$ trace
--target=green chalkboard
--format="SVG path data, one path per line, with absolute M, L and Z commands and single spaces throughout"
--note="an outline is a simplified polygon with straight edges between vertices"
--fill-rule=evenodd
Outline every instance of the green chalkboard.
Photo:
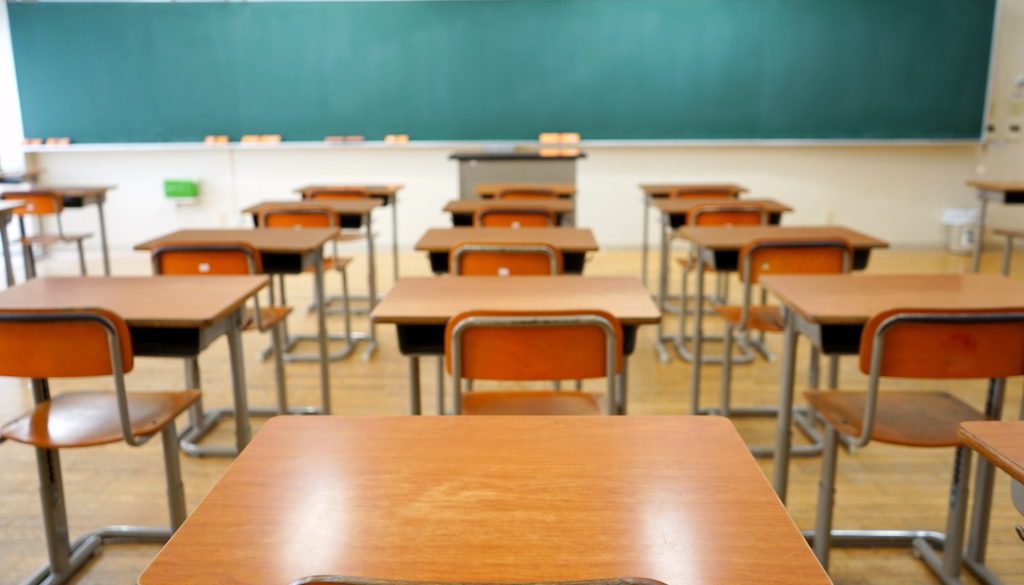
M 203 3 L 16 3 L 8 6 L 25 130 L 28 136 L 69 136 L 76 142 L 198 141 L 208 134 L 281 133 L 286 140 L 320 140 L 326 135 L 361 134 L 371 139 L 402 132 L 417 140 L 534 139 L 540 131 L 578 131 L 587 139 L 978 139 L 982 125 L 995 0 L 439 0 L 421 1 Z

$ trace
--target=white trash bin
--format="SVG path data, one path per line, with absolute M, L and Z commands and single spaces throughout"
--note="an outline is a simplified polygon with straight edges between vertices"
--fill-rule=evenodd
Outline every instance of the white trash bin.
M 954 208 L 944 210 L 943 223 L 946 233 L 946 244 L 948 252 L 959 255 L 970 255 L 974 249 L 979 235 L 979 228 L 978 224 L 979 214 L 977 208 Z

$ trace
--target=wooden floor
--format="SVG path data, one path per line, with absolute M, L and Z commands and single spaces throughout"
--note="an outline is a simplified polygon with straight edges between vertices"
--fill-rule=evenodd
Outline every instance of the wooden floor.
M 917 528 L 943 530 L 953 451 L 923 450 L 872 444 L 854 455 L 840 455 L 836 528 Z M 166 521 L 159 440 L 138 449 L 122 444 L 62 452 L 72 536 L 107 523 L 158 524 Z M 15 584 L 45 560 L 45 548 L 42 535 L 33 449 L 9 442 L 0 446 L 0 585 Z M 368 364 L 357 357 L 331 365 L 335 413 L 349 415 L 402 415 L 408 412 L 406 363 L 397 351 L 394 328 L 379 327 L 380 350 Z M 637 415 L 686 415 L 689 393 L 689 366 L 678 360 L 660 366 L 654 355 L 655 327 L 641 329 L 639 345 L 631 363 L 630 413 Z M 908 550 L 837 551 L 833 556 L 833 577 L 838 584 L 936 583 Z M 998 474 L 989 553 L 990 567 L 1008 583 L 1024 583 L 1024 544 L 1018 541 L 1012 528 L 1021 519 L 1010 504 L 1008 479 Z M 76 584 L 131 584 L 158 550 L 156 546 L 108 546 Z M 878 252 L 871 260 L 870 272 L 903 273 L 963 272 L 968 260 L 936 251 Z M 779 367 L 773 363 L 760 362 L 734 369 L 735 404 L 772 404 L 777 398 Z M 795 459 L 791 470 L 790 509 L 800 527 L 812 527 L 820 459 Z M 219 340 L 201 358 L 205 403 L 211 407 L 230 404 L 226 342 Z M 177 360 L 140 359 L 128 380 L 131 389 L 178 388 L 182 381 L 182 364 Z M 230 464 L 230 460 L 181 458 L 189 507 L 195 507 Z M 272 404 L 272 367 L 255 357 L 266 341 L 256 334 L 246 337 L 247 378 L 251 404 Z M 604 252 L 594 255 L 585 272 L 591 275 L 639 275 L 639 255 L 634 252 Z M 289 364 L 287 373 L 294 404 L 316 404 L 318 372 L 314 364 Z M 23 382 L 0 379 L 0 422 L 18 415 L 30 404 L 30 392 Z M 768 419 L 737 421 L 743 435 L 753 444 L 770 441 L 775 424 Z M 984 383 L 939 384 L 978 407 L 984 405 Z M 149 268 L 145 256 L 116 259 L 115 273 L 146 274 Z M 841 386 L 863 389 L 865 380 L 850 358 L 842 363 Z M 295 306 L 304 307 L 310 296 L 310 278 L 295 277 L 289 286 Z M 402 275 L 426 275 L 427 259 L 418 253 L 402 256 Z M 424 412 L 433 412 L 434 363 L 424 364 Z M 719 368 L 705 367 L 703 399 L 707 405 L 715 399 Z M 1010 384 L 1005 418 L 1015 417 L 1021 400 L 1020 380 Z M 54 389 L 111 387 L 105 379 L 54 383 Z M 314 320 L 300 311 L 293 318 L 292 331 L 314 331 Z M 361 290 L 366 262 L 360 256 L 353 266 L 352 282 Z M 75 265 L 54 260 L 43 267 L 56 273 L 73 274 Z M 383 290 L 389 288 L 390 257 L 380 259 Z M 231 442 L 230 423 L 208 440 Z M 801 346 L 799 381 L 806 380 L 806 343 Z M 985 258 L 987 271 L 997 271 L 998 259 L 995 253 Z M 770 476 L 771 460 L 760 462 Z M 331 318 L 331 326 L 340 327 L 340 318 Z M 333 277 L 327 283 L 335 290 L 338 285 Z M 364 329 L 365 317 L 355 322 Z

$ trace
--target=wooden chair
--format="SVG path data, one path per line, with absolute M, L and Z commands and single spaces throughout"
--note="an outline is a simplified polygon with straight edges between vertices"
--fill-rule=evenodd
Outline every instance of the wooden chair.
M 470 311 L 459 314 L 447 323 L 445 339 L 446 368 L 453 378 L 455 414 L 528 415 L 565 415 L 614 414 L 619 412 L 618 379 L 623 370 L 623 332 L 619 320 L 604 311 L 532 312 Z M 597 378 L 605 376 L 607 384 L 603 407 L 599 396 L 582 392 L 534 391 L 508 391 L 462 392 L 462 379 L 482 380 L 529 381 Z
M 352 331 L 350 298 L 348 284 L 347 267 L 351 262 L 351 258 L 339 256 L 336 239 L 331 244 L 331 253 L 325 256 L 323 262 L 324 271 L 333 270 L 339 274 L 341 287 L 342 311 L 344 322 L 344 331 L 342 335 L 332 334 L 327 337 L 332 341 L 342 341 L 346 344 L 342 349 L 330 353 L 329 359 L 334 360 L 344 359 L 354 351 L 356 342 L 364 341 L 376 347 L 374 331 L 372 325 L 369 333 L 365 333 Z M 329 208 L 288 206 L 281 205 L 265 208 L 258 217 L 258 226 L 265 228 L 301 229 L 305 227 L 337 227 L 337 214 Z M 319 336 L 313 335 L 286 335 L 285 355 L 287 360 L 301 362 L 319 362 L 319 354 L 300 354 L 293 351 L 294 346 L 300 341 L 317 341 Z M 278 281 L 281 303 L 286 304 L 285 274 L 278 274 Z
M 199 399 L 198 391 L 128 392 L 123 375 L 133 369 L 133 352 L 128 326 L 120 316 L 100 309 L 68 309 L 64 310 L 0 310 L 0 375 L 31 379 L 35 408 L 0 427 L 0 441 L 9 440 L 35 446 L 40 482 L 40 492 L 49 563 L 27 579 L 29 583 L 65 583 L 107 543 L 165 542 L 187 517 L 174 419 Z M 124 442 L 133 447 L 142 445 L 159 432 L 162 439 L 170 522 L 169 528 L 114 526 L 99 529 L 72 542 L 69 535 L 59 450 Z M 115 391 L 79 391 L 50 396 L 49 378 L 111 376 Z
M 741 305 L 721 305 L 714 308 L 717 314 L 724 320 L 725 326 L 719 412 L 724 416 L 774 416 L 775 410 L 756 408 L 733 409 L 731 405 L 731 377 L 733 362 L 733 344 L 738 335 L 742 341 L 749 340 L 750 332 L 765 333 L 781 333 L 784 329 L 781 306 L 765 304 L 763 295 L 761 304 L 753 304 L 754 288 L 759 282 L 761 277 L 768 274 L 839 274 L 848 272 L 852 264 L 853 250 L 846 240 L 779 239 L 757 239 L 742 248 L 739 258 L 740 278 L 743 285 Z M 695 415 L 699 410 L 699 395 L 691 398 Z M 831 364 L 836 364 L 838 358 L 833 355 Z
M 769 225 L 769 215 L 762 204 L 725 201 L 721 203 L 712 203 L 697 205 L 688 213 L 688 223 L 693 226 L 706 227 L 724 227 Z M 680 353 L 692 360 L 692 354 L 685 346 L 690 336 L 687 332 L 690 297 L 688 286 L 689 278 L 697 265 L 691 254 L 675 259 L 681 268 L 680 283 L 680 314 L 676 343 Z M 729 289 L 728 273 L 717 273 L 713 267 L 705 267 L 708 271 L 716 273 L 716 290 L 714 295 L 707 298 L 711 306 L 728 303 Z M 750 362 L 754 355 L 743 348 L 743 354 L 736 359 L 738 363 Z M 666 337 L 663 332 L 664 324 L 659 322 L 659 339 L 669 341 L 672 337 Z M 720 357 L 706 356 L 704 361 L 720 361 Z M 715 340 L 715 337 L 708 336 L 704 339 Z
M 3 194 L 3 199 L 10 200 L 24 201 L 26 205 L 13 211 L 18 217 L 20 236 L 25 265 L 26 278 L 33 278 L 37 275 L 33 249 L 34 245 L 47 246 L 64 243 L 74 243 L 77 249 L 81 276 L 87 276 L 87 271 L 84 252 L 84 240 L 92 236 L 92 233 L 65 233 L 62 224 L 63 199 L 56 194 L 48 191 L 34 191 L 30 192 L 11 192 Z M 53 215 L 57 226 L 57 234 L 46 234 L 28 235 L 25 223 L 25 217 L 44 217 Z
M 263 273 L 261 255 L 257 249 L 246 243 L 217 243 L 164 244 L 154 247 L 151 251 L 153 271 L 155 275 L 246 275 Z M 246 308 L 242 323 L 242 331 L 270 332 L 272 353 L 274 359 L 277 408 L 270 410 L 253 409 L 253 414 L 309 414 L 326 412 L 324 404 L 320 409 L 310 408 L 289 408 L 287 396 L 283 353 L 286 336 L 285 322 L 292 309 L 288 306 L 277 306 L 261 307 L 259 296 L 255 295 L 253 308 Z M 192 357 L 188 366 L 198 373 L 198 358 Z M 201 404 L 197 402 L 192 422 L 196 426 L 196 414 L 203 412 Z
M 501 584 L 495 583 L 447 583 L 436 581 L 400 581 L 380 579 L 338 576 L 313 576 L 294 581 L 288 585 L 666 585 L 662 582 L 649 579 L 625 578 L 597 580 L 550 582 L 538 583 Z
M 875 315 L 866 325 L 861 336 L 859 367 L 869 377 L 866 392 L 842 391 L 806 393 L 806 397 L 825 421 L 823 458 L 813 548 L 822 566 L 828 567 L 830 549 L 834 541 L 845 546 L 909 546 L 944 583 L 959 583 L 966 520 L 971 451 L 958 437 L 957 428 L 962 421 L 984 420 L 986 415 L 943 391 L 880 391 L 882 377 L 942 380 L 990 378 L 990 387 L 1005 387 L 1005 378 L 1024 374 L 1024 313 L 1009 311 L 979 311 L 897 308 Z M 833 536 L 832 525 L 839 444 L 851 451 L 865 447 L 871 441 L 920 448 L 956 448 L 945 535 L 930 531 L 842 531 Z
M 556 190 L 530 187 L 510 187 L 500 190 L 497 194 L 496 199 L 515 200 L 549 200 L 557 198 Z
M 474 227 L 494 227 L 517 228 L 542 227 L 552 227 L 557 226 L 557 216 L 553 210 L 525 205 L 518 208 L 506 208 L 482 207 L 475 213 L 473 223 Z
M 558 275 L 563 273 L 562 255 L 550 245 L 544 244 L 487 244 L 463 243 L 450 251 L 449 264 L 450 274 L 458 276 L 510 276 L 533 275 Z

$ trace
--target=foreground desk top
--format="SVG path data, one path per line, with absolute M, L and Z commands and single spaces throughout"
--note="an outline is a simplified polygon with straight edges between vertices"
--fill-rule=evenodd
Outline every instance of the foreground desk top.
M 428 230 L 416 244 L 415 249 L 419 251 L 438 252 L 447 252 L 463 243 L 490 244 L 547 244 L 560 251 L 577 252 L 588 252 L 598 250 L 598 245 L 591 229 L 563 227 L 537 228 L 495 228 L 455 227 L 453 228 L 433 228 Z
M 670 585 L 735 584 L 825 584 L 829 581 L 730 421 L 715 417 L 325 417 L 277 417 L 270 420 L 142 575 L 140 585 L 284 585 L 304 576 L 323 574 L 447 582 L 542 582 L 624 576 L 658 579 Z
M 139 244 L 135 246 L 135 250 L 149 250 L 159 244 L 222 243 L 243 242 L 251 245 L 263 253 L 302 254 L 322 248 L 324 244 L 339 234 L 339 230 L 334 228 L 274 229 L 246 228 L 225 228 L 221 229 L 193 229 L 179 230 Z
M 769 275 L 761 277 L 761 285 L 808 321 L 823 324 L 864 324 L 874 315 L 893 308 L 1015 309 L 1024 309 L 1024 283 L 994 274 L 939 275 L 935 274 L 905 275 L 864 275 L 850 274 L 801 276 Z
M 269 283 L 267 276 L 205 276 L 120 277 L 47 277 L 37 278 L 0 292 L 0 309 L 100 308 L 109 310 L 121 316 L 131 327 L 181 328 L 206 327 L 225 318 L 230 313 L 242 307 L 249 298 Z
M 888 243 L 854 230 L 839 226 L 814 226 L 810 227 L 792 226 L 761 226 L 749 227 L 738 226 L 725 229 L 718 227 L 682 227 L 676 230 L 675 235 L 705 248 L 718 251 L 729 250 L 738 250 L 751 241 L 763 238 L 827 239 L 834 238 L 844 238 L 856 249 L 888 247 Z
M 958 435 L 964 440 L 966 444 L 1007 473 L 1014 479 L 1020 482 L 1024 482 L 1024 421 L 973 421 L 961 423 L 958 429 Z
M 496 310 L 528 310 L 547 311 L 589 309 L 605 310 L 627 325 L 651 324 L 659 322 L 660 314 L 649 293 L 636 277 L 518 276 L 511 278 L 494 276 L 490 277 L 426 277 L 406 278 L 400 279 L 377 305 L 372 314 L 373 321 L 380 323 L 413 324 L 443 324 L 461 312 L 477 309 Z

